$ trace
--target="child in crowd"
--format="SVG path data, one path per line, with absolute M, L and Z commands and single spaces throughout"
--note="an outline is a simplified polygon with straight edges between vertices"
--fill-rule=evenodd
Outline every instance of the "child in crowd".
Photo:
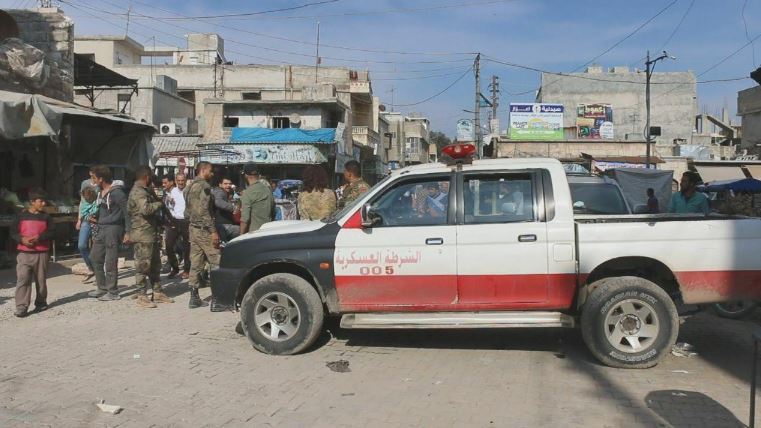
M 78 245 L 78 249 L 82 256 L 84 262 L 90 271 L 83 280 L 84 284 L 93 280 L 94 275 L 94 271 L 90 255 L 90 239 L 94 233 L 94 229 L 98 226 L 90 223 L 89 219 L 97 216 L 98 206 L 96 202 L 98 197 L 98 193 L 95 187 L 87 186 L 81 192 L 81 200 L 79 208 L 80 232 Z
M 32 293 L 31 283 L 34 278 L 36 287 L 35 312 L 40 312 L 48 308 L 47 299 L 47 287 L 46 282 L 48 255 L 54 232 L 51 217 L 42 211 L 46 203 L 46 195 L 42 189 L 34 189 L 29 194 L 29 208 L 23 211 L 15 218 L 10 230 L 12 239 L 17 242 L 17 282 L 15 294 L 15 301 L 16 307 L 14 315 L 21 318 L 27 316 Z

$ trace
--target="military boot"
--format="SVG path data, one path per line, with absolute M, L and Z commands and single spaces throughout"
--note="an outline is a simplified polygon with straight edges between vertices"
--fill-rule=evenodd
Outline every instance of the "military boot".
M 158 303 L 172 303 L 175 301 L 172 299 L 162 291 L 158 290 L 154 290 L 153 293 L 153 302 Z
M 136 300 L 136 304 L 141 307 L 148 308 L 155 308 L 158 306 L 150 300 L 146 294 L 138 294 Z
M 188 307 L 192 309 L 195 308 L 207 306 L 208 304 L 201 299 L 198 292 L 198 289 L 192 288 L 190 292 L 190 298 Z

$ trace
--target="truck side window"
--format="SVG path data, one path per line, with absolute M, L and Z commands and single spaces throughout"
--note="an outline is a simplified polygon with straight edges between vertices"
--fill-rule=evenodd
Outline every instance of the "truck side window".
M 371 204 L 374 214 L 380 217 L 380 223 L 375 227 L 394 226 L 419 226 L 447 224 L 449 205 L 449 177 L 443 177 L 424 180 L 405 181 L 388 189 L 375 200 Z
M 526 173 L 496 173 L 498 174 L 466 175 L 464 183 L 464 224 L 502 223 L 515 222 L 527 222 L 535 220 L 535 210 L 531 175 Z

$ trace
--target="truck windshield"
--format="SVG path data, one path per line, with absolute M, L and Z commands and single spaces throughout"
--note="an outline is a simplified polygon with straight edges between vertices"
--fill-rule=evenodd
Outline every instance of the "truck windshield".
M 600 183 L 570 183 L 570 187 L 573 203 L 573 210 L 575 214 L 590 214 L 623 215 L 630 214 L 622 195 L 618 187 L 612 184 Z

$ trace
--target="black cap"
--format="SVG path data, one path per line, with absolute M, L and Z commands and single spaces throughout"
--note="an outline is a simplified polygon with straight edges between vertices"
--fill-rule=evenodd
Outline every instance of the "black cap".
M 248 163 L 244 165 L 243 172 L 246 175 L 259 175 L 259 171 L 255 163 Z

